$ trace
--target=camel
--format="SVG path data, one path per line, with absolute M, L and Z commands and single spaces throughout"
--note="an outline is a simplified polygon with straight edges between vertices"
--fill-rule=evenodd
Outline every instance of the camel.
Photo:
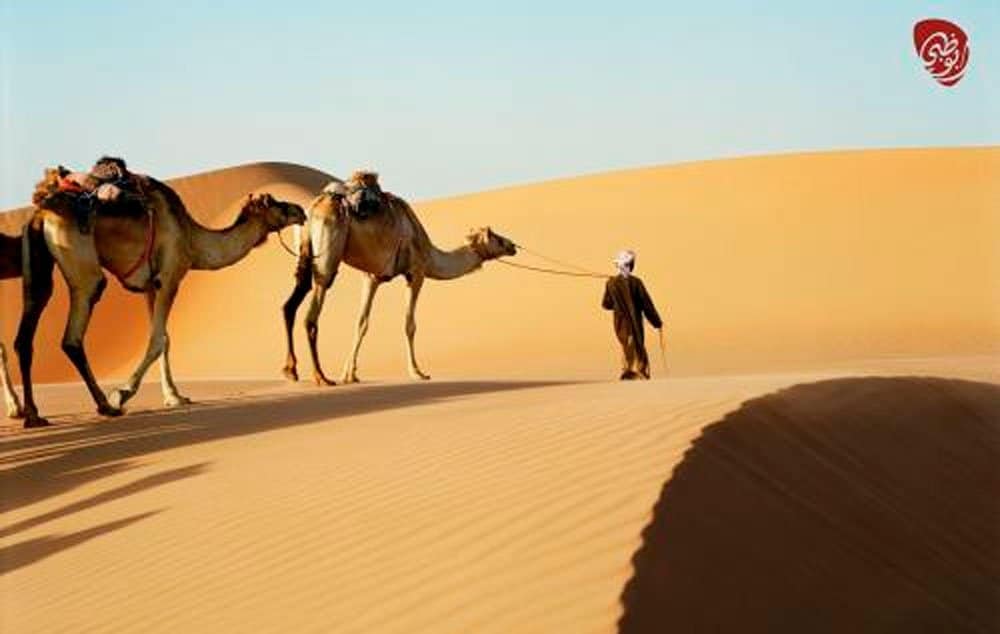
M 296 285 L 283 307 L 287 345 L 286 363 L 282 373 L 291 381 L 299 380 L 292 332 L 297 309 L 312 287 L 312 298 L 305 324 L 313 365 L 313 378 L 317 385 L 336 385 L 322 370 L 317 351 L 318 321 L 327 292 L 333 283 L 341 261 L 365 274 L 361 304 L 352 347 L 340 378 L 343 383 L 358 383 L 357 363 L 360 346 L 367 331 L 374 295 L 381 284 L 401 275 L 407 280 L 408 304 L 405 319 L 406 349 L 409 375 L 414 379 L 425 380 L 431 378 L 419 368 L 414 351 L 416 305 L 425 279 L 451 280 L 478 270 L 485 261 L 516 254 L 516 247 L 512 241 L 495 233 L 488 227 L 470 232 L 466 244 L 450 251 L 443 251 L 434 246 L 412 208 L 404 199 L 381 191 L 375 172 L 355 172 L 347 183 L 333 182 L 310 203 L 296 273 Z
M 148 367 L 161 355 L 161 388 L 167 408 L 190 403 L 174 384 L 169 363 L 169 337 L 165 326 L 180 284 L 189 270 L 216 270 L 235 264 L 256 247 L 264 243 L 270 233 L 305 221 L 305 213 L 299 205 L 274 199 L 270 194 L 249 195 L 233 225 L 218 231 L 201 226 L 189 214 L 177 193 L 165 184 L 146 176 L 144 213 L 97 214 L 90 231 L 85 233 L 68 210 L 73 200 L 59 190 L 59 171 L 50 169 L 36 189 L 36 200 L 42 200 L 26 230 L 25 302 L 15 345 L 19 357 L 24 392 L 26 427 L 43 426 L 49 423 L 37 413 L 31 383 L 32 343 L 39 318 L 51 295 L 53 264 L 58 265 L 70 291 L 70 313 L 61 346 L 85 382 L 100 414 L 114 416 L 122 414 L 122 406 L 134 395 Z M 115 276 L 126 290 L 145 294 L 151 325 L 146 353 L 125 384 L 106 397 L 96 382 L 83 348 L 83 340 L 93 308 L 107 284 L 102 268 Z
M 0 279 L 11 279 L 21 277 L 21 260 L 22 256 L 21 237 L 16 237 L 0 234 Z M 11 418 L 20 418 L 22 414 L 22 407 L 16 393 L 13 389 L 9 374 L 6 350 L 4 344 L 0 341 L 0 385 L 4 394 L 7 416 Z

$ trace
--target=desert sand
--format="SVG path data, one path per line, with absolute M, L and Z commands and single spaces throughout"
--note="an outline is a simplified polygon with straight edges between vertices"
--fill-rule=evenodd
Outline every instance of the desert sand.
M 279 308 L 291 286 L 293 263 L 273 239 L 231 270 L 189 275 L 170 323 L 174 369 L 197 404 L 177 411 L 160 409 L 157 386 L 147 383 L 124 419 L 99 419 L 58 346 L 66 301 L 59 295 L 45 316 L 38 341 L 39 404 L 57 427 L 26 433 L 11 421 L 0 427 L 0 632 L 407 632 L 996 631 L 1000 626 L 1000 304 L 1000 147 L 850 152 L 760 157 L 631 170 L 414 203 L 437 246 L 455 246 L 469 227 L 485 225 L 548 255 L 606 271 L 613 251 L 628 245 L 639 253 L 638 270 L 664 313 L 668 328 L 669 372 L 654 355 L 654 382 L 618 383 L 608 315 L 599 309 L 601 281 L 542 276 L 493 264 L 462 280 L 429 283 L 420 304 L 417 350 L 431 383 L 404 383 L 402 283 L 381 291 L 359 367 L 366 384 L 323 389 L 277 381 L 283 357 Z M 263 163 L 172 180 L 196 217 L 213 227 L 228 224 L 247 191 L 265 191 L 305 203 L 329 176 L 299 165 Z M 141 297 L 125 295 L 113 282 L 96 314 L 86 343 L 99 378 L 110 386 L 125 375 L 142 349 L 146 319 Z M 344 360 L 359 296 L 358 273 L 344 268 L 321 322 L 321 350 L 332 375 Z M 0 284 L 4 342 L 10 343 L 19 304 L 17 283 Z M 0 229 L 8 233 L 24 213 L 0 215 Z

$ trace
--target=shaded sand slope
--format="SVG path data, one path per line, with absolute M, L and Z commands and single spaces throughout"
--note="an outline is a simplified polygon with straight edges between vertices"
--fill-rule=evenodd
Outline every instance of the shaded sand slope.
M 677 373 L 827 366 L 862 357 L 973 354 L 995 351 L 1000 339 L 1000 177 L 1000 148 L 844 152 L 747 158 L 634 170 L 538 184 L 418 204 L 417 209 L 439 247 L 458 246 L 469 227 L 489 224 L 532 248 L 605 271 L 611 254 L 625 245 L 639 250 L 639 270 L 667 317 L 672 368 Z M 531 274 L 493 264 L 466 279 L 425 285 L 419 313 L 418 353 L 427 371 L 439 377 L 498 376 L 608 376 L 617 361 L 607 316 L 599 307 L 602 282 Z M 171 323 L 174 366 L 180 377 L 276 377 L 283 360 L 280 307 L 291 288 L 293 262 L 272 239 L 237 266 L 223 271 L 191 274 L 181 292 Z M 197 216 L 216 227 L 226 223 L 245 191 L 267 189 L 303 202 L 326 178 L 318 172 L 280 163 L 235 168 L 173 181 Z M 115 291 L 97 309 L 88 344 L 102 378 L 122 377 L 142 349 L 146 325 L 141 300 Z M 361 363 L 362 378 L 404 377 L 403 337 L 404 291 L 400 280 L 380 291 Z M 331 374 L 338 374 L 351 339 L 361 276 L 346 267 L 328 299 L 321 325 L 322 353 Z M 65 313 L 61 303 L 46 316 L 39 347 L 42 380 L 76 379 L 57 345 Z M 4 285 L 7 308 L 19 305 L 10 283 Z M 393 174 L 383 174 L 384 187 L 393 191 Z M 298 326 L 300 354 L 306 343 Z
M 623 593 L 622 633 L 663 632 L 665 623 L 682 632 L 846 632 L 996 632 L 1000 625 L 1000 385 L 930 378 L 851 378 L 799 385 L 749 401 L 717 423 L 706 427 L 665 484 L 634 561 L 636 571 Z
M 174 632 L 605 632 L 622 631 L 799 631 L 997 631 L 1000 584 L 996 463 L 1000 463 L 1000 387 L 969 381 L 799 374 L 681 379 L 620 384 L 484 381 L 370 385 L 328 391 L 258 383 L 244 397 L 209 400 L 186 411 L 138 413 L 116 422 L 65 424 L 51 431 L 0 436 L 0 621 L 3 631 Z M 157 401 L 148 389 L 138 410 Z M 64 387 L 43 387 L 50 400 Z M 966 367 L 969 376 L 993 371 Z
M 234 220 L 245 197 L 252 192 L 270 192 L 276 196 L 305 205 L 332 177 L 316 170 L 287 163 L 259 163 L 214 171 L 167 181 L 182 197 L 190 213 L 200 222 L 214 228 L 226 227 Z M 99 377 L 126 375 L 145 348 L 147 331 L 145 303 L 141 295 L 126 292 L 115 282 L 111 282 L 98 306 L 86 342 L 95 371 Z M 280 292 L 281 284 L 268 288 L 238 280 L 228 280 L 234 288 L 212 284 L 210 280 L 198 279 L 202 274 L 188 276 L 182 288 L 175 315 L 187 311 L 192 312 L 190 334 L 175 333 L 180 338 L 194 337 L 190 344 L 204 347 L 218 326 L 238 317 L 242 293 L 275 294 Z M 42 320 L 36 342 L 36 379 L 43 381 L 78 380 L 78 376 L 59 348 L 68 308 L 65 284 L 57 272 L 56 292 Z M 8 281 L 0 284 L 0 329 L 6 342 L 12 342 L 20 312 L 20 281 Z M 248 260 L 260 259 L 258 266 L 277 271 L 288 265 L 289 258 L 278 254 L 276 243 L 272 241 L 269 248 L 259 249 L 248 255 Z M 0 232 L 17 234 L 30 213 L 30 209 L 24 208 L 0 215 Z M 211 304 L 205 313 L 199 298 L 205 294 L 222 294 L 222 305 Z M 210 374 L 219 368 L 207 367 Z

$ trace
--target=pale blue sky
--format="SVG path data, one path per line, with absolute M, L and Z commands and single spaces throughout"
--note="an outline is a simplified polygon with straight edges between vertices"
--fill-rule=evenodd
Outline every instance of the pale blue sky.
M 102 153 L 122 155 L 137 169 L 165 178 L 259 159 L 305 163 L 341 175 L 358 166 L 377 167 L 391 190 L 418 199 L 605 170 L 747 154 L 844 148 L 998 144 L 1000 133 L 1000 1 L 847 0 L 829 3 L 746 0 L 683 2 L 507 2 L 484 8 L 469 2 L 301 2 L 290 0 L 195 2 L 0 0 L 0 208 L 25 204 L 44 166 L 61 163 L 83 169 Z M 930 16 L 955 20 L 969 32 L 972 51 L 968 75 L 952 90 L 935 85 L 915 57 L 911 33 L 914 21 Z

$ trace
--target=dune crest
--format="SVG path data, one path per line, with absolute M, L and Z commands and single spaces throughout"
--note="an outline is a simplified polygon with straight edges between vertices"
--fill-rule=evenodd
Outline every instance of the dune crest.
M 665 316 L 672 371 L 677 374 L 822 367 L 864 358 L 996 353 L 1000 340 L 1000 268 L 995 236 L 1000 234 L 1000 147 L 864 151 L 754 157 L 623 171 L 511 188 L 416 204 L 417 211 L 438 247 L 458 246 L 469 227 L 489 224 L 518 242 L 555 256 L 611 273 L 610 257 L 625 245 L 639 251 L 638 269 Z M 433 376 L 608 376 L 617 361 L 607 316 L 599 307 L 601 282 L 536 275 L 493 264 L 466 281 L 426 285 L 419 318 L 421 358 Z M 276 377 L 283 361 L 280 307 L 291 288 L 294 262 L 272 241 L 230 271 L 192 275 L 178 299 L 171 326 L 175 372 L 182 377 Z M 303 203 L 331 177 L 319 171 L 287 164 L 263 163 L 171 180 L 198 218 L 215 227 L 225 223 L 233 205 L 246 191 L 266 189 Z M 141 351 L 146 319 L 141 301 L 112 289 L 96 311 L 87 345 L 100 377 L 118 377 Z M 403 288 L 389 288 L 378 296 L 359 370 L 369 379 L 405 377 L 398 326 L 405 309 Z M 340 368 L 349 345 L 360 292 L 359 275 L 345 267 L 333 290 L 321 321 L 324 359 L 330 368 Z M 38 360 L 40 381 L 76 380 L 58 347 L 66 305 L 58 298 L 42 323 Z M 20 303 L 15 283 L 3 284 L 4 307 L 17 312 Z M 383 174 L 386 187 L 392 191 L 392 174 Z M 4 325 L 8 339 L 14 327 L 9 318 Z
M 788 155 L 634 170 L 506 189 L 416 205 L 438 247 L 458 245 L 469 226 L 485 225 L 552 256 L 600 269 L 624 245 L 639 251 L 639 270 L 666 320 L 671 373 L 649 382 L 595 382 L 618 375 L 609 315 L 599 308 L 602 281 L 549 277 L 491 265 L 465 280 L 426 286 L 419 324 L 421 362 L 436 379 L 429 383 L 384 382 L 405 374 L 400 327 L 405 293 L 381 293 L 359 372 L 373 384 L 322 389 L 277 380 L 284 359 L 280 308 L 292 286 L 294 261 L 271 240 L 232 269 L 190 275 L 170 322 L 174 368 L 184 388 L 199 404 L 165 411 L 153 386 L 140 390 L 125 419 L 99 420 L 79 383 L 41 386 L 39 398 L 58 426 L 41 434 L 0 425 L 0 629 L 15 631 L 528 633 L 741 630 L 849 631 L 996 630 L 998 409 L 1000 286 L 996 241 L 1000 224 L 1000 147 Z M 304 204 L 330 176 L 297 165 L 259 164 L 172 180 L 199 221 L 226 225 L 244 193 L 263 189 Z M 101 379 L 110 380 L 132 364 L 146 337 L 145 306 L 112 285 L 95 318 L 87 345 Z M 324 359 L 334 369 L 344 360 L 358 299 L 359 274 L 343 268 L 322 319 Z M 58 345 L 66 308 L 62 298 L 46 314 L 38 344 L 40 380 L 77 380 Z M 4 308 L 18 307 L 16 283 L 3 286 Z

